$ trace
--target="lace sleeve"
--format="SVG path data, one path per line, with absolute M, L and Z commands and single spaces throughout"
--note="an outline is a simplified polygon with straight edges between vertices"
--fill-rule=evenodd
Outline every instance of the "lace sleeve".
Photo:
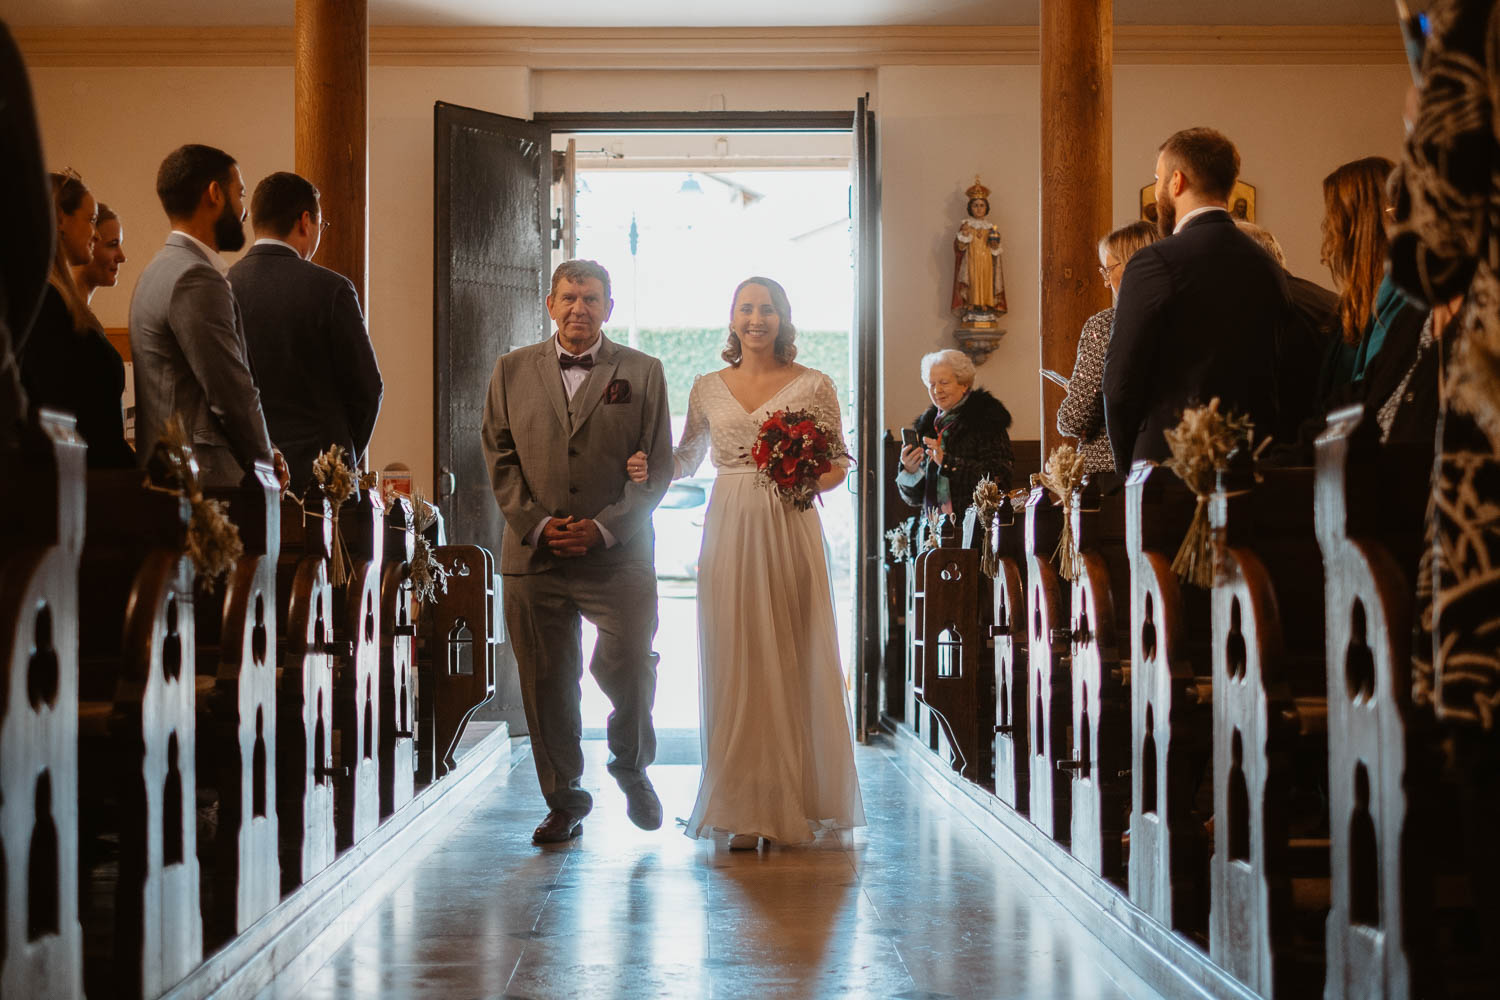
M 842 408 L 833 381 L 825 374 L 820 371 L 812 402 L 812 410 L 818 423 L 844 442 L 847 450 L 850 443 L 845 439 L 842 422 Z M 838 461 L 846 470 L 851 463 L 846 456 Z
M 697 376 L 690 392 L 687 416 L 681 440 L 673 451 L 674 463 L 673 479 L 694 475 L 702 463 L 710 444 L 710 425 L 705 412 L 700 389 L 703 376 Z
M 1078 342 L 1074 369 L 1064 399 L 1057 410 L 1056 425 L 1060 433 L 1086 440 L 1096 438 L 1103 430 L 1104 419 L 1101 386 L 1112 311 L 1107 310 L 1091 317 L 1085 324 Z

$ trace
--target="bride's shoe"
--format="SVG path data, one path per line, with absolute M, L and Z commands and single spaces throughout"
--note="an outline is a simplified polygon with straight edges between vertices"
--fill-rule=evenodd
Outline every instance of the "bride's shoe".
M 731 850 L 755 850 L 758 846 L 759 839 L 756 835 L 748 834 L 734 834 L 728 840 L 728 848 Z

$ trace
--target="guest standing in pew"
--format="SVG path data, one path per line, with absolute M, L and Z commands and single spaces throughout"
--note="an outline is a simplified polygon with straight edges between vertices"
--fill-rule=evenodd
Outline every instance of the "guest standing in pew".
M 101 287 L 114 288 L 118 282 L 119 268 L 127 259 L 123 249 L 123 230 L 119 215 L 102 202 L 97 204 L 96 239 L 90 259 L 87 263 L 72 268 L 73 276 L 86 301 L 91 305 L 94 292 Z
M 271 440 L 287 459 L 293 492 L 301 494 L 310 482 L 312 463 L 332 444 L 342 445 L 356 468 L 362 464 L 384 393 L 382 379 L 355 288 L 347 277 L 311 262 L 327 224 L 321 216 L 319 191 L 311 182 L 292 172 L 278 172 L 265 177 L 256 187 L 251 202 L 251 220 L 257 240 L 246 255 L 229 270 L 228 277 L 242 311 L 247 344 Z
M 236 487 L 256 460 L 273 464 L 283 487 L 289 479 L 284 459 L 272 446 L 250 364 L 239 306 L 226 276 L 228 266 L 219 253 L 240 250 L 244 244 L 244 183 L 236 162 L 226 152 L 206 145 L 188 144 L 166 156 L 157 175 L 157 194 L 174 229 L 138 280 L 131 304 L 129 325 L 136 386 L 137 442 L 142 463 L 149 458 L 168 418 L 180 414 L 199 465 L 202 485 L 209 487 Z
M 1117 472 L 1126 473 L 1134 460 L 1164 460 L 1170 453 L 1163 433 L 1177 425 L 1184 409 L 1219 397 L 1222 410 L 1249 416 L 1261 437 L 1277 428 L 1277 347 L 1290 305 L 1284 272 L 1252 239 L 1237 229 L 1227 201 L 1239 172 L 1240 156 L 1229 138 L 1211 128 L 1191 128 L 1175 133 L 1162 144 L 1157 158 L 1155 195 L 1161 240 L 1138 251 L 1125 267 L 1103 379 L 1106 420 Z
M 957 350 L 949 349 L 924 355 L 920 364 L 921 376 L 933 404 L 912 422 L 921 445 L 905 445 L 901 452 L 901 467 L 895 479 L 899 494 L 910 505 L 926 512 L 951 513 L 961 522 L 980 479 L 987 476 L 1003 490 L 1010 488 L 1014 459 L 1008 431 L 1012 418 L 1004 404 L 985 389 L 973 387 L 977 371 L 968 356 Z
M 1389 205 L 1385 187 L 1395 165 L 1391 161 L 1376 155 L 1340 165 L 1324 179 L 1325 213 L 1322 224 L 1322 257 L 1331 271 L 1338 294 L 1339 337 L 1332 341 L 1321 374 L 1322 411 L 1327 412 L 1348 404 L 1383 401 L 1416 354 L 1419 337 L 1428 310 L 1403 293 L 1387 272 L 1387 226 Z
M 76 415 L 78 431 L 87 444 L 87 463 L 90 468 L 132 468 L 136 456 L 126 442 L 122 402 L 125 380 L 123 361 L 89 308 L 86 295 L 75 280 L 73 269 L 89 263 L 96 244 L 96 201 L 77 174 L 50 174 L 57 224 L 56 247 L 47 290 L 35 323 L 20 352 L 21 378 L 33 406 L 63 410 Z
M 1065 396 L 1058 409 L 1056 423 L 1058 432 L 1077 438 L 1087 473 L 1114 471 L 1114 459 L 1106 430 L 1101 382 L 1115 311 L 1113 305 L 1087 319 L 1079 337 L 1074 367 Z M 1135 252 L 1157 240 L 1157 227 L 1149 221 L 1139 220 L 1114 231 L 1099 241 L 1100 273 L 1112 296 L 1112 301 L 1117 301 L 1124 267 Z
M 1493 511 L 1500 500 L 1500 191 L 1493 168 L 1500 159 L 1500 6 L 1491 0 L 1438 0 L 1428 11 L 1429 32 L 1421 65 L 1422 86 L 1408 96 L 1410 134 L 1391 187 L 1395 199 L 1389 257 L 1395 282 L 1433 307 L 1433 334 L 1441 350 L 1442 390 L 1425 546 L 1417 587 L 1418 640 L 1413 647 L 1413 699 L 1459 727 L 1494 731 L 1500 699 L 1500 523 Z M 1483 898 L 1493 898 L 1495 865 L 1479 864 Z

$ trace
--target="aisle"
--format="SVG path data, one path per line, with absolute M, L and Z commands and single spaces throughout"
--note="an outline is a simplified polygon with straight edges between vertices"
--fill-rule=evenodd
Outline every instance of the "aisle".
M 624 819 L 624 798 L 612 785 L 599 789 L 606 752 L 601 741 L 586 742 L 588 776 L 597 804 L 581 838 L 562 848 L 540 850 L 529 845 L 529 833 L 544 813 L 524 741 L 516 743 L 515 765 L 464 821 L 304 985 L 280 984 L 265 996 L 344 997 L 717 997 L 971 997 L 1102 998 L 1155 996 L 1014 862 L 951 810 L 925 783 L 911 781 L 879 746 L 857 749 L 870 827 L 808 848 L 729 853 L 722 844 L 689 841 L 670 818 L 690 812 L 698 767 L 672 763 L 651 769 L 669 820 L 662 831 L 644 834 Z

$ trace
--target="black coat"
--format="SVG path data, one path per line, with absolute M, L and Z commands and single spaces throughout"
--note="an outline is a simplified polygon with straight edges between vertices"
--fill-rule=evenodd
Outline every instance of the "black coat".
M 1252 239 L 1239 231 L 1228 212 L 1212 211 L 1192 219 L 1176 234 L 1144 248 L 1131 257 L 1124 270 L 1103 381 L 1106 421 L 1118 472 L 1125 473 L 1136 459 L 1164 460 L 1170 453 L 1163 433 L 1179 424 L 1183 409 L 1221 398 L 1221 411 L 1249 415 L 1261 437 L 1278 429 L 1277 356 L 1291 307 L 1284 270 Z
M 270 438 L 287 459 L 293 492 L 301 493 L 310 481 L 312 461 L 332 444 L 342 445 L 352 466 L 366 452 L 383 396 L 382 380 L 354 287 L 345 276 L 302 259 L 289 248 L 275 244 L 257 244 L 229 270 L 228 277 L 242 312 L 247 346 Z
M 942 441 L 945 461 L 940 469 L 928 457 L 923 460 L 921 481 L 913 486 L 898 482 L 898 490 L 905 501 L 912 506 L 925 509 L 936 505 L 937 480 L 940 475 L 948 478 L 954 513 L 961 523 L 964 512 L 971 503 L 974 490 L 981 478 L 987 475 L 1002 489 L 1010 489 L 1014 463 L 1012 446 L 1008 434 L 1012 419 L 1004 404 L 985 389 L 975 388 L 951 411 L 954 422 L 946 428 Z M 939 410 L 932 405 L 914 421 L 913 426 L 921 438 L 938 437 L 935 425 Z

